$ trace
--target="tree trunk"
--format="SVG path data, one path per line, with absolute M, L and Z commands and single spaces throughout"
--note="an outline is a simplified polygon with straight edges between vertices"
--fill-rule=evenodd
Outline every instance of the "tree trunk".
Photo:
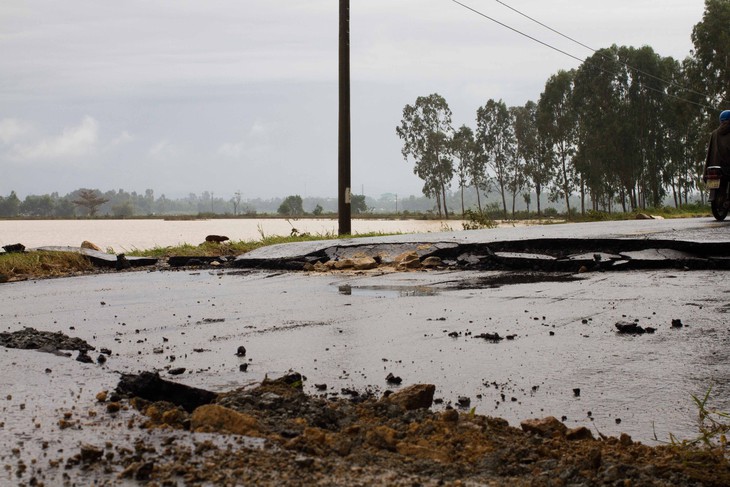
M 449 217 L 446 201 L 445 185 L 443 181 L 441 183 L 441 189 L 443 201 L 443 203 L 445 218 L 448 219 Z
M 475 187 L 477 198 L 478 205 L 478 209 L 481 216 L 482 210 L 482 208 L 480 198 L 480 192 L 478 183 L 475 182 Z
M 461 202 L 462 218 L 463 218 L 465 214 L 464 201 L 464 186 L 462 183 L 461 188 Z
M 504 218 L 506 219 L 508 215 L 507 211 L 505 194 L 505 190 L 504 183 L 500 182 L 501 191 L 501 195 L 503 204 L 503 208 Z
M 566 206 L 566 211 L 567 219 L 570 220 L 571 218 L 571 214 L 569 200 L 569 194 L 567 172 L 567 168 L 566 163 L 567 163 L 565 154 L 563 153 L 561 156 L 562 171 L 563 181 L 563 190 Z

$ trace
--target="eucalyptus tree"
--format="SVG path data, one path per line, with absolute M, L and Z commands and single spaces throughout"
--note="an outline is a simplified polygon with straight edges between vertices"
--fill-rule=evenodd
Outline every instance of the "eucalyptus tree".
M 477 194 L 478 205 L 481 213 L 481 205 L 479 195 L 479 177 L 474 178 L 473 171 L 477 164 L 478 153 L 478 149 L 475 143 L 473 129 L 463 124 L 454 134 L 452 141 L 452 153 L 459 161 L 456 172 L 458 182 L 460 190 L 461 207 L 462 215 L 465 213 L 464 200 L 464 190 L 467 185 L 474 184 Z
M 665 80 L 671 76 L 671 58 L 663 58 L 654 52 L 650 46 L 637 49 L 628 46 L 619 48 L 619 59 L 625 64 L 627 76 L 627 97 L 628 117 L 623 119 L 624 124 L 632 126 L 636 143 L 630 159 L 636 172 L 637 186 L 640 207 L 660 207 L 666 194 L 662 179 L 668 160 L 668 154 L 666 140 L 666 126 L 668 115 L 666 109 L 668 102 L 666 89 L 668 85 Z
M 665 124 L 666 138 L 667 162 L 662 182 L 671 189 L 674 202 L 677 207 L 688 202 L 689 193 L 699 187 L 700 179 L 703 169 L 707 146 L 705 129 L 705 111 L 702 105 L 704 101 L 699 93 L 685 89 L 693 85 L 692 70 L 693 59 L 687 57 L 682 63 L 672 60 L 670 71 L 672 84 L 667 89 L 669 95 L 674 95 L 666 100 L 663 119 Z M 700 191 L 700 196 L 704 199 L 704 193 Z
M 534 185 L 535 178 L 533 172 L 538 166 L 538 135 L 536 119 L 536 104 L 532 101 L 528 101 L 523 107 L 511 107 L 510 111 L 513 117 L 513 123 L 516 146 L 516 156 L 519 161 L 514 168 L 517 172 L 511 185 L 512 195 L 512 211 L 514 217 L 516 194 L 532 181 Z M 529 213 L 529 193 L 524 195 Z
M 693 27 L 692 40 L 694 47 L 693 55 L 695 59 L 695 67 L 698 71 L 703 82 L 702 88 L 707 95 L 705 101 L 708 105 L 726 108 L 730 102 L 730 28 L 730 3 L 726 0 L 705 0 L 705 9 L 702 20 Z
M 627 195 L 635 208 L 635 191 L 636 183 L 635 164 L 632 158 L 635 153 L 635 145 L 636 139 L 633 128 L 627 122 L 629 115 L 626 107 L 628 74 L 618 55 L 618 47 L 614 45 L 610 48 L 600 50 L 586 60 L 575 73 L 573 88 L 573 108 L 576 114 L 577 126 L 576 132 L 577 148 L 575 162 L 582 181 L 587 185 L 595 210 L 602 209 L 610 211 L 613 200 L 618 199 L 626 212 L 626 201 Z
M 530 100 L 525 106 L 528 114 L 535 127 L 535 134 L 536 140 L 534 158 L 527 159 L 525 171 L 527 177 L 532 183 L 536 196 L 537 215 L 541 217 L 541 204 L 542 194 L 549 190 L 551 182 L 554 178 L 554 174 L 556 169 L 554 152 L 548 136 L 549 115 L 541 111 L 539 105 Z
M 507 166 L 508 170 L 507 187 L 511 195 L 511 210 L 512 216 L 514 219 L 517 196 L 522 190 L 526 183 L 525 168 L 525 160 L 522 153 L 523 149 L 521 146 L 521 139 L 517 136 L 518 124 L 522 125 L 522 120 L 518 121 L 522 116 L 523 107 L 509 107 L 508 110 L 512 135 L 512 143 L 508 150 L 508 162 Z
M 403 118 L 400 125 L 396 127 L 396 133 L 403 141 L 402 155 L 406 161 L 412 156 L 414 163 L 414 173 L 424 181 L 423 193 L 428 197 L 435 197 L 437 202 L 439 215 L 441 215 L 442 202 L 445 216 L 449 216 L 446 204 L 446 191 L 449 187 L 454 175 L 453 162 L 451 152 L 451 139 L 453 132 L 451 119 L 452 113 L 445 99 L 435 93 L 428 96 L 418 97 L 414 105 L 406 105 L 403 110 Z
M 575 153 L 576 133 L 576 114 L 572 104 L 574 71 L 568 71 L 560 70 L 557 74 L 553 75 L 547 80 L 544 91 L 541 95 L 538 104 L 543 119 L 541 124 L 545 130 L 545 134 L 553 150 L 558 170 L 554 174 L 554 183 L 551 199 L 556 200 L 562 197 L 566 205 L 567 216 L 571 218 L 570 205 L 570 197 L 575 190 L 577 185 L 578 174 L 574 167 L 572 158 Z
M 509 188 L 511 173 L 510 165 L 514 162 L 513 154 L 515 142 L 510 114 L 506 105 L 502 100 L 496 101 L 490 98 L 485 105 L 477 110 L 477 126 L 476 139 L 480 149 L 485 158 L 488 167 L 492 169 L 494 181 L 501 196 L 504 216 L 507 216 L 506 194 Z

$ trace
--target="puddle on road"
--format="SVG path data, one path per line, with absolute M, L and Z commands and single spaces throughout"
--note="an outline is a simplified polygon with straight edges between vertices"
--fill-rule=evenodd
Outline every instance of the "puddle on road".
M 338 286 L 338 291 L 340 295 L 355 296 L 363 296 L 383 298 L 397 298 L 406 297 L 429 296 L 434 296 L 438 294 L 438 290 L 434 288 L 426 286 L 381 286 L 377 285 L 365 286 L 353 286 L 348 284 Z
M 468 279 L 456 283 L 451 289 L 465 290 L 495 288 L 510 285 L 544 283 L 562 283 L 578 281 L 584 279 L 573 274 L 557 274 L 540 272 L 538 273 L 501 273 L 497 275 Z

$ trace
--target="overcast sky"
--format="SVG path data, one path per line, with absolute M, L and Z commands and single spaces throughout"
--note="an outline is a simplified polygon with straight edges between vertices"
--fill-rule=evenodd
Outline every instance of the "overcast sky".
M 337 84 L 338 0 L 1 0 L 0 5 L 0 195 L 66 193 L 80 187 L 137 191 L 153 188 L 156 196 L 176 197 L 207 190 L 228 199 L 239 189 L 244 199 L 291 195 L 336 197 L 337 185 Z M 477 108 L 493 97 L 515 106 L 538 98 L 547 78 L 561 69 L 577 68 L 579 62 L 527 39 L 448 0 L 351 0 L 352 154 L 352 190 L 376 197 L 383 193 L 420 194 L 422 183 L 412 172 L 413 163 L 403 161 L 395 128 L 400 122 L 403 106 L 435 91 L 445 97 L 454 113 L 454 125 L 473 125 Z M 663 55 L 682 59 L 690 53 L 692 27 L 702 19 L 704 0 L 504 0 L 508 5 L 596 49 L 616 44 L 639 47 L 647 44 Z M 592 53 L 548 31 L 493 0 L 461 0 L 473 8 L 583 59 Z

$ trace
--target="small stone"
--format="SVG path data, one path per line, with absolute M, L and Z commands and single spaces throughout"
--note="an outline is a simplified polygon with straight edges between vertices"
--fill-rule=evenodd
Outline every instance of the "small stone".
M 580 426 L 580 427 L 569 429 L 565 434 L 566 439 L 572 441 L 581 440 L 585 440 L 594 439 L 592 432 L 584 426 Z
M 108 391 L 102 391 L 96 394 L 96 400 L 99 402 L 105 402 L 107 399 L 108 395 Z
M 340 270 L 351 269 L 355 267 L 355 263 L 353 259 L 340 259 L 342 260 L 337 260 L 334 265 L 334 269 Z
M 573 391 L 574 396 L 576 397 L 580 397 L 581 393 L 581 389 L 579 388 L 574 388 Z
M 237 349 L 236 355 L 240 357 L 245 357 L 246 355 L 246 348 L 243 346 L 239 346 Z
M 537 434 L 544 437 L 557 437 L 564 436 L 567 431 L 567 427 L 561 422 L 554 417 L 550 416 L 542 419 L 531 419 L 520 422 L 520 425 L 523 431 Z
M 378 267 L 378 263 L 374 258 L 370 257 L 363 257 L 361 258 L 357 258 L 353 259 L 353 266 L 354 270 L 367 270 L 374 269 Z
M 246 372 L 248 368 L 248 363 L 244 363 L 239 365 L 239 371 L 244 372 Z
M 121 407 L 120 403 L 116 402 L 111 402 L 109 403 L 108 403 L 106 408 L 108 413 L 116 413 L 120 411 Z
M 88 355 L 87 351 L 83 350 L 80 350 L 76 360 L 83 363 L 93 363 L 93 359 Z
M 174 368 L 169 370 L 168 373 L 171 375 L 180 375 L 185 373 L 186 369 L 185 367 L 177 367 L 179 368 Z
M 399 405 L 406 410 L 412 410 L 424 408 L 429 408 L 432 404 L 435 391 L 435 385 L 431 384 L 415 384 L 397 392 L 390 394 L 387 399 L 391 403 Z
M 391 372 L 386 377 L 386 381 L 389 385 L 390 384 L 398 385 L 402 383 L 402 378 L 398 376 L 394 376 Z
M 326 385 L 328 384 L 315 384 L 315 388 L 319 391 L 326 391 L 328 386 Z
M 614 324 L 619 334 L 642 334 L 646 333 L 646 330 L 635 322 L 620 321 Z
M 260 436 L 259 429 L 257 420 L 251 416 L 219 405 L 209 404 L 196 408 L 191 417 L 191 430 L 201 432 L 227 432 L 235 434 L 254 436 Z
M 205 242 L 221 243 L 225 241 L 230 240 L 229 237 L 221 235 L 209 235 L 205 237 Z
M 469 407 L 471 403 L 471 399 L 469 397 L 465 396 L 459 396 L 457 400 L 457 404 L 461 407 L 465 408 Z
M 80 448 L 80 456 L 82 463 L 87 464 L 96 463 L 102 458 L 103 454 L 103 450 L 92 445 L 82 444 Z
M 84 240 L 81 244 L 80 248 L 85 249 L 93 250 L 97 251 L 101 251 L 101 248 L 96 245 L 88 240 Z
M 671 327 L 674 328 L 681 328 L 684 326 L 681 320 L 682 319 L 672 319 L 671 323 Z

